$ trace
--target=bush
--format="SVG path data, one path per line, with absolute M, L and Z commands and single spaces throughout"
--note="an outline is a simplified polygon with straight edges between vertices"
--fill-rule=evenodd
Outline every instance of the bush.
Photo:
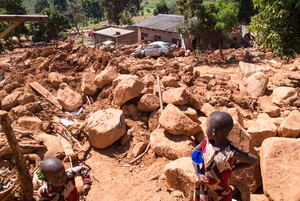
M 67 36 L 66 32 L 61 32 L 57 34 L 59 35 L 58 36 L 59 40 L 64 41 L 69 37 Z

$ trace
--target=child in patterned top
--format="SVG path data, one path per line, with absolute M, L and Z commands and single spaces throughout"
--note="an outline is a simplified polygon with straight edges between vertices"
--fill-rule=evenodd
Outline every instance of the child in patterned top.
M 210 114 L 207 119 L 206 125 L 207 127 L 206 132 L 206 136 L 203 140 L 194 150 L 201 150 L 200 154 L 193 153 L 192 157 L 194 162 L 194 166 L 198 176 L 198 181 L 196 181 L 195 186 L 194 201 L 231 201 L 232 197 L 229 182 L 232 171 L 243 168 L 250 167 L 258 162 L 258 157 L 240 150 L 232 144 L 232 142 L 227 139 L 227 137 L 233 127 L 233 119 L 229 113 L 218 111 Z M 203 164 L 199 165 L 203 160 Z M 202 158 L 197 159 L 197 156 Z
M 54 157 L 48 157 L 41 162 L 40 167 L 40 172 L 37 173 L 39 179 L 44 181 L 42 185 L 38 191 L 38 201 L 79 201 L 79 194 L 76 187 L 75 182 L 75 176 L 80 175 L 83 180 L 83 185 L 84 195 L 87 195 L 90 189 L 91 182 L 89 174 L 89 168 L 84 166 L 78 166 L 65 170 L 65 169 L 62 163 L 58 158 Z

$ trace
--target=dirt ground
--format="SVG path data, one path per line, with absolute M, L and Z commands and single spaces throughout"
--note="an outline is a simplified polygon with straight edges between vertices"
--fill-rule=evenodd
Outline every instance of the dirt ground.
M 259 51 L 252 49 L 232 49 L 224 50 L 226 59 L 230 54 L 236 55 L 232 61 L 222 61 L 217 51 L 202 53 L 197 60 L 193 54 L 186 56 L 179 52 L 175 53 L 172 57 L 155 59 L 151 58 L 138 59 L 128 55 L 138 46 L 107 47 L 101 50 L 81 47 L 66 43 L 57 45 L 38 48 L 17 49 L 13 51 L 0 54 L 0 72 L 6 78 L 0 89 L 0 100 L 16 89 L 27 93 L 34 94 L 40 105 L 33 110 L 17 111 L 9 111 L 11 120 L 15 120 L 22 116 L 37 116 L 44 122 L 49 122 L 54 116 L 65 117 L 70 117 L 70 114 L 57 108 L 28 86 L 30 82 L 37 81 L 55 95 L 57 91 L 49 84 L 48 77 L 49 72 L 58 72 L 69 77 L 69 86 L 76 91 L 80 92 L 81 75 L 86 71 L 101 72 L 106 66 L 111 65 L 116 67 L 120 74 L 135 74 L 142 78 L 149 73 L 160 76 L 173 75 L 181 82 L 188 86 L 188 90 L 194 94 L 202 104 L 207 102 L 217 108 L 232 107 L 234 102 L 250 114 L 244 117 L 249 120 L 254 119 L 260 111 L 257 100 L 252 98 L 242 91 L 239 86 L 243 79 L 243 75 L 239 67 L 239 61 L 244 60 L 245 51 L 254 52 Z M 147 122 L 150 114 L 136 111 L 136 114 L 126 113 L 126 126 L 134 131 L 133 135 L 127 144 L 123 146 L 118 141 L 106 149 L 102 150 L 92 148 L 83 134 L 79 139 L 84 145 L 84 152 L 80 152 L 78 161 L 73 161 L 74 164 L 84 164 L 90 167 L 93 184 L 88 196 L 81 199 L 90 201 L 101 200 L 113 200 L 136 201 L 140 200 L 159 201 L 187 200 L 182 192 L 167 188 L 163 168 L 171 160 L 156 156 L 151 148 L 141 159 L 131 166 L 128 162 L 134 158 L 130 154 L 133 147 L 138 141 L 144 141 L 148 143 L 150 133 Z M 262 65 L 272 65 L 274 70 L 266 73 L 271 77 L 267 88 L 271 91 L 275 86 L 286 86 L 299 87 L 300 81 L 299 70 L 295 72 L 289 69 L 290 65 L 268 52 L 264 52 L 264 58 L 254 57 L 253 62 Z M 76 117 L 78 121 L 83 122 L 90 113 L 99 109 L 113 108 L 112 101 L 112 85 L 103 89 L 91 98 L 92 106 L 83 95 L 84 102 L 83 106 L 84 112 Z M 127 102 L 123 107 L 124 110 L 131 105 L 136 105 L 136 100 Z M 47 59 L 49 65 L 42 67 L 40 65 Z M 204 79 L 205 75 L 213 75 L 213 79 Z M 188 67 L 192 68 L 195 73 L 188 71 Z M 290 63 L 300 61 L 299 57 Z M 65 162 L 66 167 L 70 166 L 70 162 Z M 276 64 L 267 62 L 277 60 Z M 3 134 L 1 141 L 5 142 Z M 10 158 L 6 156 L 7 161 Z

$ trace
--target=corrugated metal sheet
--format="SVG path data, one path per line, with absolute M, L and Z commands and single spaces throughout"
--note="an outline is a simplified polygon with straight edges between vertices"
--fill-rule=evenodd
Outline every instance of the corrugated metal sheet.
M 139 23 L 134 25 L 134 26 L 147 28 L 171 32 L 177 32 L 176 27 L 182 24 L 184 19 L 184 17 L 179 15 L 172 15 L 160 14 L 152 18 Z

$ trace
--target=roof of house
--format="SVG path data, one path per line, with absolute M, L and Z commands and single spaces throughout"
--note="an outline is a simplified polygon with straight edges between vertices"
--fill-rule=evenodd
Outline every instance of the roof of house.
M 126 35 L 127 34 L 135 32 L 132 30 L 127 30 L 118 28 L 110 27 L 108 28 L 103 29 L 96 31 L 92 33 L 97 34 L 113 37 L 118 37 L 122 35 Z
M 147 28 L 171 32 L 177 32 L 176 28 L 177 26 L 182 24 L 184 19 L 184 17 L 180 15 L 175 15 L 159 14 L 159 15 L 136 24 L 134 26 Z

